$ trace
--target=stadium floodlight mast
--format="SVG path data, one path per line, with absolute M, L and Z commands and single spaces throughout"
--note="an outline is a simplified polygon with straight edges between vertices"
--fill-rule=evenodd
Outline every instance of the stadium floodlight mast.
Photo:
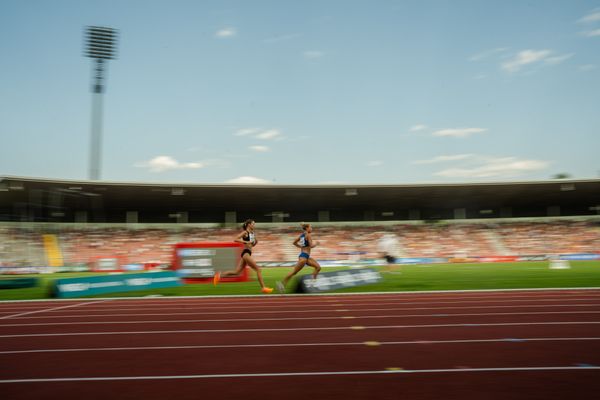
M 89 180 L 100 180 L 102 121 L 102 95 L 104 91 L 104 87 L 106 60 L 116 59 L 116 46 L 118 31 L 112 28 L 93 26 L 88 26 L 85 31 L 86 45 L 84 55 L 95 60 L 95 71 L 94 82 L 92 86 L 92 113 L 91 132 L 90 159 Z

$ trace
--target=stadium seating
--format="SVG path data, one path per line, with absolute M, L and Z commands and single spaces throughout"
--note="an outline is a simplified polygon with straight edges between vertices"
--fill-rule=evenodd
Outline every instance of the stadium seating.
M 314 225 L 313 237 L 320 244 L 312 251 L 316 258 L 322 260 L 342 260 L 381 257 L 376 244 L 385 232 L 394 234 L 398 240 L 397 257 L 464 257 L 598 252 L 600 248 L 600 228 L 596 221 L 560 220 L 541 220 L 543 221 L 474 223 L 398 224 L 374 226 Z M 108 227 L 93 225 L 79 227 L 54 225 L 51 230 L 46 226 L 33 224 L 26 226 L 0 226 L 0 262 L 4 265 L 42 265 L 46 263 L 42 234 L 51 233 L 57 236 L 65 264 L 70 265 L 93 263 L 97 258 L 118 258 L 121 263 L 170 263 L 173 244 L 182 242 L 231 241 L 239 232 L 237 228 L 209 228 L 173 226 L 158 228 L 154 226 L 146 228 Z M 295 225 L 262 226 L 257 224 L 258 245 L 253 252 L 259 262 L 278 262 L 295 260 L 299 251 L 291 244 L 300 231 Z

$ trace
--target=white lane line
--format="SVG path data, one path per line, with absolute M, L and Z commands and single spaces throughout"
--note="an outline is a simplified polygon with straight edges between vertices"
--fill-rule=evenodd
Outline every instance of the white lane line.
M 195 375 L 170 375 L 148 376 L 124 376 L 102 377 L 74 377 L 52 378 L 10 379 L 0 380 L 0 383 L 24 383 L 57 382 L 86 381 L 112 381 L 135 380 L 158 380 L 181 379 L 205 379 L 228 378 L 282 377 L 299 376 L 324 376 L 347 375 L 402 374 L 450 373 L 496 372 L 548 371 L 573 371 L 600 370 L 600 367 L 594 366 L 568 366 L 536 367 L 527 367 L 491 368 L 461 368 L 439 369 L 409 370 L 397 370 L 343 371 L 305 372 L 263 373 L 241 374 L 217 374 Z
M 160 324 L 183 323 L 242 322 L 292 321 L 314 320 L 365 319 L 404 318 L 446 318 L 476 316 L 490 316 L 488 317 L 501 316 L 534 315 L 547 315 L 600 314 L 600 311 L 556 311 L 554 312 L 517 312 L 511 313 L 507 312 L 491 313 L 465 313 L 443 314 L 438 313 L 434 314 L 408 314 L 386 315 L 367 315 L 363 316 L 359 315 L 345 316 L 335 315 L 337 316 L 272 318 L 242 318 L 220 319 L 193 319 L 171 320 L 167 319 L 163 320 L 117 321 L 92 321 L 60 322 L 25 323 L 13 324 L 0 324 L 0 328 L 5 327 L 51 326 L 92 325 L 133 324 Z
M 452 324 L 401 325 L 355 326 L 327 327 L 306 327 L 284 328 L 266 328 L 244 329 L 208 329 L 186 330 L 162 330 L 140 331 L 120 331 L 98 332 L 79 332 L 57 333 L 24 334 L 4 335 L 0 335 L 0 338 L 48 337 L 71 336 L 117 335 L 165 334 L 202 333 L 228 333 L 251 332 L 275 332 L 298 331 L 317 331 L 340 330 L 359 330 L 382 329 L 408 329 L 431 328 L 460 327 L 478 327 L 501 326 L 512 326 L 563 325 L 600 325 L 600 321 L 555 321 L 551 322 L 528 322 L 494 323 L 474 323 Z
M 364 298 L 323 298 L 311 297 L 303 298 L 291 297 L 284 299 L 275 296 L 267 298 L 248 298 L 244 300 L 244 304 L 265 305 L 281 304 L 283 301 L 287 304 L 310 305 L 317 303 L 324 304 L 344 302 L 352 303 L 368 301 L 376 302 L 402 300 L 406 296 L 383 296 Z M 142 298 L 130 301 L 120 299 L 114 300 L 114 307 L 123 307 L 155 305 L 174 306 L 228 305 L 233 304 L 239 304 L 239 299 L 231 299 L 227 298 L 220 301 L 212 297 L 205 300 L 201 296 L 194 299 L 185 298 L 179 301 L 180 297 L 163 297 L 158 299 L 146 300 Z M 475 295 L 471 296 L 466 296 L 456 295 L 443 297 L 437 296 L 413 296 L 412 300 L 429 300 L 464 299 L 462 300 L 498 299 L 497 295 L 491 294 L 482 296 Z M 530 296 L 508 296 L 500 298 L 521 299 L 528 299 L 545 298 L 566 299 L 583 295 L 596 299 L 600 299 L 600 292 L 597 297 L 592 293 L 560 293 L 560 297 L 548 297 L 552 295 L 537 294 Z M 21 304 L 15 302 L 11 303 L 6 303 L 2 302 L 0 305 L 0 311 L 28 309 L 34 309 L 45 304 L 34 304 L 25 302 Z
M 386 305 L 427 305 L 443 303 L 444 304 L 463 304 L 476 303 L 484 307 L 488 306 L 481 304 L 498 303 L 505 303 L 524 302 L 521 300 L 491 300 L 487 301 L 477 300 L 471 301 L 446 301 L 424 302 L 375 302 L 346 304 L 340 303 L 339 305 L 329 304 L 318 304 L 290 305 L 283 303 L 287 308 L 308 308 L 312 309 L 317 308 L 333 308 L 343 306 L 348 306 L 355 307 L 359 306 Z M 190 309 L 197 308 L 201 310 L 226 310 L 245 309 L 249 305 L 241 304 L 231 306 L 214 306 L 206 307 L 202 304 L 197 307 L 189 307 Z M 526 301 L 535 302 L 556 302 L 565 303 L 571 301 L 590 301 L 599 300 L 596 298 L 578 298 L 574 299 L 529 299 Z M 257 305 L 253 307 L 256 309 L 280 309 L 283 304 L 275 305 Z M 171 307 L 152 307 L 153 310 L 179 310 L 183 307 L 175 304 Z M 119 311 L 130 311 L 147 310 L 149 307 L 134 307 L 130 308 L 120 308 Z M 93 312 L 100 311 L 115 311 L 115 307 L 110 307 L 104 308 L 98 307 L 89 309 Z
M 21 313 L 4 316 L 0 317 L 0 320 L 12 318 L 21 317 L 25 315 L 47 312 L 51 312 L 56 310 L 60 310 L 70 308 L 77 307 L 90 304 L 94 304 L 98 302 L 103 302 L 111 300 L 109 299 L 102 299 L 100 300 L 96 300 L 85 302 L 59 307 L 55 307 L 51 308 L 25 312 Z
M 564 307 L 599 307 L 600 303 L 588 303 L 586 304 L 564 304 L 550 305 L 546 304 L 493 306 L 474 306 L 452 307 L 400 307 L 378 308 L 353 309 L 348 307 L 326 310 L 314 310 L 310 309 L 302 310 L 294 310 L 282 309 L 271 311 L 253 311 L 249 310 L 243 311 L 227 311 L 227 314 L 279 314 L 302 313 L 327 313 L 332 311 L 337 312 L 354 312 L 377 311 L 400 311 L 423 310 L 455 310 L 478 309 L 488 309 L 541 308 Z M 102 314 L 72 315 L 64 315 L 38 316 L 18 318 L 16 319 L 37 319 L 50 318 L 54 320 L 61 318 L 109 317 L 159 316 L 188 315 L 223 315 L 225 312 L 205 312 L 199 310 L 194 312 L 147 313 L 140 313 L 126 314 L 120 313 Z
M 391 296 L 395 297 L 416 296 L 433 294 L 436 295 L 447 295 L 451 296 L 458 293 L 463 294 L 492 294 L 496 293 L 507 294 L 517 293 L 530 294 L 544 293 L 555 294 L 571 293 L 576 294 L 600 293 L 600 287 L 558 287 L 556 288 L 526 288 L 504 289 L 474 289 L 452 290 L 439 290 L 400 292 L 392 292 L 388 291 L 380 292 L 331 293 L 301 294 L 292 294 L 272 295 L 271 298 L 318 298 L 329 299 L 357 297 L 370 298 L 368 297 L 377 298 Z M 261 294 L 245 294 L 241 295 L 211 295 L 201 296 L 201 300 L 208 299 L 238 299 L 242 298 L 249 299 L 259 299 L 266 300 L 267 298 Z M 32 299 L 30 300 L 4 300 L 3 303 L 26 303 L 59 302 L 74 301 L 74 299 Z M 141 296 L 143 297 L 111 297 L 110 300 L 131 301 L 146 301 L 155 300 L 155 297 Z M 176 296 L 172 297 L 164 297 L 163 299 L 172 299 L 176 300 L 187 299 L 199 299 L 199 296 Z
M 314 347 L 337 346 L 366 346 L 365 341 L 361 342 L 333 342 L 311 343 L 283 343 L 249 344 L 215 345 L 162 346 L 126 347 L 74 348 L 40 349 L 0 351 L 0 354 L 56 353 L 80 352 L 123 351 L 133 351 L 140 350 L 144 351 L 157 350 L 179 350 L 202 349 L 229 348 L 265 348 L 288 347 Z M 469 339 L 447 340 L 424 340 L 402 341 L 388 341 L 376 342 L 380 345 L 399 345 L 448 344 L 483 343 L 516 343 L 539 342 L 591 341 L 599 341 L 600 337 L 570 337 L 562 338 L 510 338 L 488 339 Z
M 404 302 L 405 296 L 379 296 L 381 297 L 363 298 L 342 298 L 334 299 L 309 297 L 305 299 L 300 299 L 291 297 L 284 300 L 280 297 L 276 297 L 265 299 L 248 298 L 244 300 L 244 304 L 250 304 L 279 305 L 284 301 L 288 304 L 310 305 L 316 303 L 332 303 L 345 302 L 352 303 L 364 301 L 371 301 L 375 303 L 379 303 L 383 300 Z M 414 296 L 413 300 L 435 300 L 435 302 L 444 301 L 449 299 L 480 300 L 493 299 L 497 300 L 510 299 L 513 301 L 535 299 L 544 299 L 551 301 L 571 300 L 574 296 L 586 296 L 586 298 L 599 299 L 600 293 L 596 296 L 592 293 L 557 293 L 561 296 L 549 297 L 552 295 L 545 295 L 536 293 L 536 295 L 528 296 L 505 296 L 500 298 L 496 295 L 472 296 L 462 296 L 458 295 L 442 297 L 438 296 Z M 141 305 L 189 306 L 210 305 L 227 305 L 233 303 L 239 303 L 239 299 L 226 299 L 229 301 L 215 301 L 214 297 L 206 300 L 201 298 L 191 299 L 185 298 L 181 300 L 177 297 L 166 297 L 159 300 L 145 300 L 141 299 L 132 301 L 119 300 L 114 300 L 117 307 L 123 307 Z M 0 310 L 5 310 L 3 309 L 0 304 Z

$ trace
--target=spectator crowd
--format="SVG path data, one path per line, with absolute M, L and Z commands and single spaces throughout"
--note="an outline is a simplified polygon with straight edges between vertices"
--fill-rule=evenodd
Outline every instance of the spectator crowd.
M 319 244 L 313 251 L 314 257 L 321 260 L 342 260 L 362 258 L 377 258 L 381 256 L 377 243 L 384 235 L 395 236 L 397 247 L 394 251 L 396 257 L 432 257 L 459 258 L 516 255 L 585 253 L 600 252 L 600 226 L 596 220 L 545 220 L 543 221 L 479 223 L 431 223 L 379 225 L 333 225 L 313 223 L 313 237 Z M 98 258 L 117 258 L 123 263 L 170 263 L 174 244 L 184 242 L 231 242 L 240 229 L 236 228 L 167 227 L 163 228 L 103 227 L 99 224 L 80 227 L 54 225 L 52 229 L 33 224 L 25 226 L 0 226 L 0 265 L 43 265 L 47 262 L 42 234 L 55 234 L 65 265 L 93 263 Z M 257 262 L 274 262 L 295 261 L 298 251 L 291 243 L 299 233 L 299 226 L 282 224 L 261 226 L 257 224 L 256 230 L 259 243 L 254 252 Z

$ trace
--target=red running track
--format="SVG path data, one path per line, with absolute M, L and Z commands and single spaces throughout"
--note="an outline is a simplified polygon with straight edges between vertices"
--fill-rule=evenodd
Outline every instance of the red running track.
M 558 399 L 595 397 L 600 389 L 600 290 L 584 290 L 416 293 L 312 296 L 277 296 L 201 298 L 165 298 L 16 302 L 0 302 L 0 391 L 3 399 L 236 399 L 484 399 Z

